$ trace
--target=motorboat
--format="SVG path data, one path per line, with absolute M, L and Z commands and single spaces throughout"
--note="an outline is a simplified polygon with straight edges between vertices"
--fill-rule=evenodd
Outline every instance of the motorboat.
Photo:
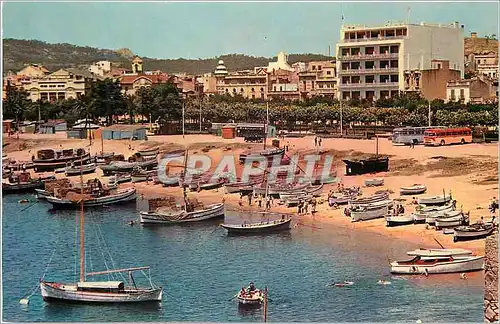
M 415 256 L 412 260 L 406 261 L 397 261 L 391 262 L 391 273 L 396 274 L 434 274 L 447 273 L 462 272 L 482 270 L 484 266 L 484 256 L 468 256 Z
M 427 188 L 425 185 L 419 184 L 415 184 L 411 186 L 401 187 L 400 188 L 400 195 L 417 195 L 422 194 L 426 192 Z
M 346 287 L 354 285 L 354 282 L 350 281 L 346 281 L 342 282 L 334 283 L 330 284 L 330 286 L 335 287 Z

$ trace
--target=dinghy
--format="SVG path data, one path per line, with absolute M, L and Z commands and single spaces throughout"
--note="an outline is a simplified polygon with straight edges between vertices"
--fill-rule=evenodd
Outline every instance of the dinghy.
M 146 212 L 144 211 L 140 212 L 140 220 L 141 224 L 167 224 L 165 225 L 200 221 L 212 219 L 224 216 L 224 203 L 218 203 L 216 204 L 212 204 L 205 206 L 196 206 L 195 210 L 188 211 L 190 208 L 186 208 L 178 210 L 161 210 Z
M 483 224 L 475 224 L 468 226 L 459 226 L 454 229 L 454 242 L 461 240 L 471 240 L 476 239 L 483 238 L 489 235 L 493 232 L 494 228 L 493 223 L 487 223 Z
M 439 218 L 443 220 L 446 219 L 451 219 L 455 220 L 457 218 L 462 219 L 463 212 L 459 210 L 452 210 L 454 211 L 450 211 L 442 213 L 430 213 L 426 218 L 425 222 L 430 225 L 434 225 L 437 218 Z
M 392 200 L 386 200 L 378 202 L 361 206 L 355 206 L 350 208 L 351 221 L 354 222 L 362 220 L 368 220 L 372 219 L 386 217 L 389 213 L 389 206 L 392 205 Z
M 247 235 L 268 233 L 272 233 L 290 230 L 291 221 L 292 219 L 291 215 L 287 214 L 276 213 L 266 212 L 261 212 L 262 217 L 269 217 L 278 218 L 277 220 L 264 222 L 254 223 L 245 223 L 236 225 L 230 224 L 221 224 L 221 226 L 228 231 L 228 235 Z
M 439 195 L 435 196 L 423 197 L 418 199 L 418 204 L 420 205 L 435 206 L 440 206 L 452 201 L 452 197 L 450 193 L 449 195 Z
M 238 301 L 239 308 L 260 308 L 264 302 L 265 294 L 261 289 L 256 289 L 252 281 L 249 287 L 245 288 L 242 288 L 236 296 Z
M 386 225 L 387 227 L 412 224 L 414 223 L 414 216 L 411 214 L 407 215 L 401 215 L 386 217 Z
M 426 249 L 423 248 L 419 249 L 407 252 L 408 255 L 413 256 L 439 257 L 446 256 L 463 256 L 472 255 L 472 251 L 464 249 L 459 248 L 447 249 Z

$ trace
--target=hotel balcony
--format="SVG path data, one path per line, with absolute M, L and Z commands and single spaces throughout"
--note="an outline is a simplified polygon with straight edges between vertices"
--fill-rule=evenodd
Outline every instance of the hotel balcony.
M 367 83 L 363 83 L 359 82 L 361 83 L 343 83 L 339 84 L 339 88 L 370 88 L 391 87 L 397 87 L 399 86 L 399 82 L 381 82 Z
M 378 68 L 376 69 L 355 69 L 339 70 L 338 73 L 340 75 L 350 75 L 369 74 L 394 73 L 398 73 L 400 69 L 396 68 Z
M 355 61 L 364 60 L 385 59 L 390 59 L 399 58 L 399 53 L 387 53 L 382 54 L 365 54 L 351 55 L 339 56 L 338 59 L 340 61 Z
M 344 38 L 341 42 L 342 43 L 355 43 L 364 42 L 383 41 L 388 41 L 398 39 L 403 39 L 407 37 L 408 36 L 402 35 L 398 35 L 396 36 L 385 36 L 371 37 L 367 37 L 351 39 Z

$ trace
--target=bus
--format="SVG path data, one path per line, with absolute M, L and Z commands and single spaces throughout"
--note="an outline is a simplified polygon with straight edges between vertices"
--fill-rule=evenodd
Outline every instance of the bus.
M 402 144 L 406 145 L 415 144 L 415 145 L 424 143 L 424 132 L 429 129 L 444 128 L 440 126 L 436 126 L 432 127 L 408 127 L 396 128 L 393 130 L 392 141 L 393 145 L 396 144 Z
M 432 146 L 439 145 L 441 146 L 449 144 L 463 144 L 472 142 L 472 130 L 467 127 L 458 127 L 456 128 L 435 128 L 426 130 L 424 136 L 424 145 Z

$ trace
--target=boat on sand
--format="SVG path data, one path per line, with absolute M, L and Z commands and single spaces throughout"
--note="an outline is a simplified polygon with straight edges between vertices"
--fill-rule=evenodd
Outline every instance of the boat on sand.
M 411 186 L 401 187 L 400 188 L 400 195 L 417 195 L 422 194 L 426 192 L 427 188 L 425 185 L 419 184 L 415 184 Z

